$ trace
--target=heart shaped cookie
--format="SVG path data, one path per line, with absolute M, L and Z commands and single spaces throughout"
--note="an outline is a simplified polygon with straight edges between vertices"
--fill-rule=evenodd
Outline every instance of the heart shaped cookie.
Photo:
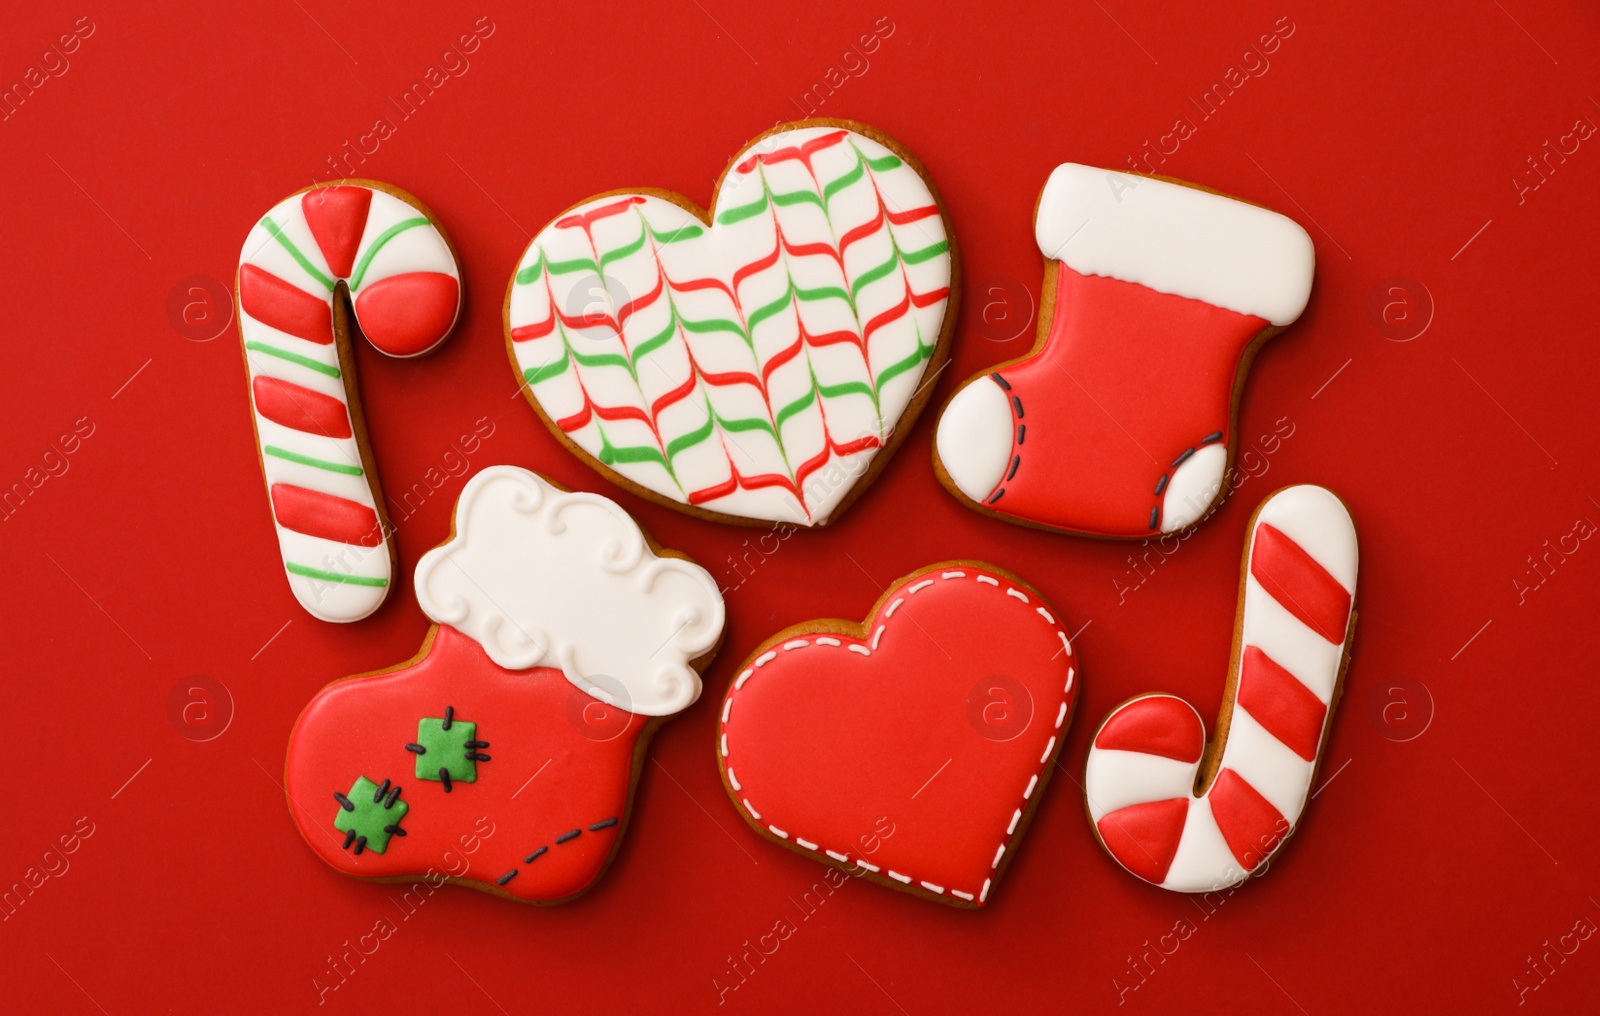
M 651 190 L 609 192 L 570 208 L 545 227 L 526 249 L 508 290 L 504 320 L 511 359 L 528 400 L 560 440 L 615 483 L 662 503 L 723 522 L 820 526 L 834 519 L 881 469 L 924 405 L 946 353 L 955 315 L 957 260 L 936 192 L 917 161 L 885 135 L 857 123 L 817 120 L 793 125 L 759 136 L 735 157 L 718 184 L 710 214 L 675 193 Z
M 962 560 L 927 567 L 892 584 L 863 625 L 829 619 L 795 626 L 769 639 L 745 662 L 723 702 L 718 758 L 726 788 L 746 821 L 767 838 L 848 872 L 949 904 L 976 908 L 986 903 L 1043 793 L 1077 697 L 1076 663 L 1064 623 L 1032 587 L 992 565 Z

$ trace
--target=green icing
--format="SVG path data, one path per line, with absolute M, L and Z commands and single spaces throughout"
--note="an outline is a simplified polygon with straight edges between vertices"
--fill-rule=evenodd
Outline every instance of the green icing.
M 446 720 L 439 718 L 424 718 L 419 721 L 416 744 L 425 749 L 423 753 L 416 753 L 416 778 L 440 782 L 439 769 L 447 768 L 451 782 L 472 783 L 476 780 L 476 761 L 470 756 L 476 752 L 476 746 L 468 748 L 468 742 L 475 742 L 476 723 L 452 719 L 447 730 Z
M 409 809 L 409 804 L 398 799 L 398 787 L 380 794 L 378 785 L 363 775 L 358 777 L 345 797 L 352 807 L 348 809 L 340 802 L 334 822 L 335 828 L 363 850 L 381 854 L 385 852 L 392 834 L 386 829 L 392 826 L 397 827 Z

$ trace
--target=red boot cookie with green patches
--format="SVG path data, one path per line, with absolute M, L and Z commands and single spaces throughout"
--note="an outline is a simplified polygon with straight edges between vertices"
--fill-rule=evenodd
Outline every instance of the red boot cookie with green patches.
M 319 692 L 298 720 L 289 742 L 285 784 L 293 816 L 310 849 L 340 872 L 385 881 L 449 880 L 528 902 L 551 903 L 573 898 L 596 882 L 619 845 L 649 738 L 660 722 L 695 702 L 701 690 L 699 672 L 713 657 L 722 635 L 725 608 L 713 577 L 684 556 L 657 548 L 618 505 L 597 495 L 564 491 L 526 469 L 499 465 L 480 472 L 462 490 L 451 539 L 422 558 L 415 577 L 419 605 L 436 623 L 418 656 L 392 669 L 338 681 Z

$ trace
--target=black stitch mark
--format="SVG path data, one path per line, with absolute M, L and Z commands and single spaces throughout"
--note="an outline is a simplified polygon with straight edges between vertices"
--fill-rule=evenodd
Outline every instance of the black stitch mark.
M 342 809 L 348 812 L 353 812 L 356 806 L 343 794 L 339 792 L 334 792 L 333 796 L 340 805 Z
M 404 836 L 408 835 L 406 831 L 397 824 L 390 824 L 383 827 L 385 832 L 393 836 Z
M 414 743 L 408 743 L 405 747 L 406 750 L 417 755 L 421 755 L 426 754 L 427 750 L 424 746 Z
M 356 838 L 356 834 L 354 829 L 346 830 L 346 835 L 341 849 L 349 849 Z
M 1019 423 L 1018 427 L 1017 444 L 1021 445 L 1025 440 L 1026 425 Z
M 1004 489 L 1002 488 L 989 498 L 988 504 L 992 505 L 998 502 L 1004 494 Z
M 1005 390 L 1010 391 L 1011 387 L 1007 381 L 997 372 L 993 372 L 990 376 L 993 380 Z
M 1010 398 L 1014 405 L 1016 417 L 1020 421 L 1024 416 L 1024 410 L 1019 396 L 1014 395 Z
M 439 778 L 445 793 L 450 793 L 452 790 L 452 783 L 449 771 L 447 767 L 441 767 L 439 770 Z
M 364 851 L 367 841 L 367 837 L 363 835 L 356 837 L 353 853 L 355 855 L 359 855 Z
M 503 887 L 513 878 L 518 874 L 518 869 L 513 868 L 496 880 L 496 885 Z
M 1153 531 L 1158 527 L 1158 508 L 1153 507 L 1150 514 L 1149 529 Z
M 1191 447 L 1187 449 L 1182 453 L 1173 461 L 1172 466 L 1175 468 L 1180 466 L 1186 461 L 1195 453 L 1195 449 Z
M 1207 444 L 1221 440 L 1223 433 L 1219 431 L 1206 436 L 1202 439 L 1201 444 Z
M 1163 494 L 1168 482 L 1168 475 L 1163 474 L 1160 478 L 1154 490 L 1154 496 L 1159 497 Z
M 1011 466 L 1005 477 L 1006 482 L 1012 481 L 1020 465 L 1020 455 L 1016 455 L 1013 459 Z
M 569 841 L 579 836 L 583 830 L 579 829 L 574 829 L 556 837 L 555 843 L 559 845 Z
M 395 786 L 389 793 L 383 805 L 386 810 L 392 809 L 401 792 L 400 786 Z M 385 784 L 389 782 L 386 779 Z
M 451 728 L 453 721 L 453 706 L 447 706 L 445 712 L 442 724 L 441 729 L 447 731 Z
M 464 758 L 477 762 L 486 762 L 491 760 L 491 756 L 480 752 L 470 751 L 465 754 Z
M 548 851 L 548 846 L 541 846 L 531 854 L 524 858 L 524 863 L 531 863 L 537 859 Z
M 377 787 L 373 796 L 373 803 L 378 803 L 390 789 L 391 783 L 390 779 L 385 779 L 381 785 Z
M 464 748 L 471 750 L 490 747 L 490 743 L 486 741 L 478 740 L 464 742 Z
M 618 819 L 614 817 L 595 823 L 588 827 L 590 832 L 594 832 L 617 825 Z

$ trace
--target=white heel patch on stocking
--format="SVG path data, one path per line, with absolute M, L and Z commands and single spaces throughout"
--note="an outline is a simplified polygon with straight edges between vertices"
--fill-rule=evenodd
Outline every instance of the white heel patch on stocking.
M 1012 460 L 1014 421 L 1010 397 L 992 377 L 984 377 L 963 388 L 951 401 L 940 418 L 936 436 L 938 458 L 949 477 L 965 495 L 980 503 L 986 501 L 1005 477 Z
M 1227 458 L 1226 446 L 1219 443 L 1200 447 L 1174 470 L 1163 497 L 1160 523 L 1161 531 L 1165 533 L 1181 529 L 1196 523 L 1210 507 L 1221 489 Z

